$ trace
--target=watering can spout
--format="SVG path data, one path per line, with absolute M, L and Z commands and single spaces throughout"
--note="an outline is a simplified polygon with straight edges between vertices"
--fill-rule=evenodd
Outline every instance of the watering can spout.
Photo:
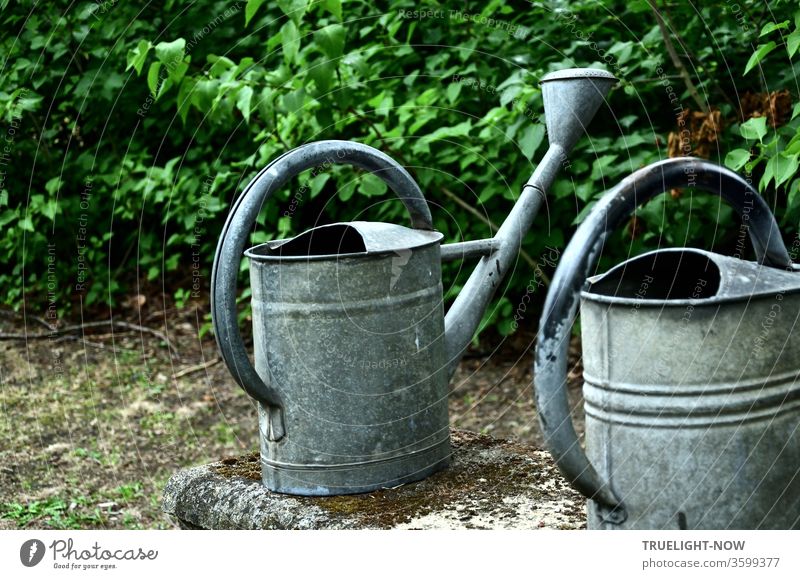
M 445 334 L 449 372 L 452 377 L 465 350 L 472 339 L 495 292 L 518 256 L 524 236 L 529 230 L 546 194 L 570 151 L 582 135 L 617 80 L 611 73 L 600 69 L 576 68 L 558 71 L 544 76 L 541 81 L 546 125 L 550 147 L 523 189 L 519 198 L 493 239 L 461 244 L 466 255 L 468 243 L 476 244 L 476 252 L 483 250 L 483 257 L 452 305 L 445 319 Z M 443 257 L 451 253 L 447 246 L 443 246 Z

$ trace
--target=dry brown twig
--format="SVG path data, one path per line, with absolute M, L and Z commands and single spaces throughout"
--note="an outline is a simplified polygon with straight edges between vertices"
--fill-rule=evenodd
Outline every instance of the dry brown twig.
M 207 369 L 217 364 L 223 360 L 218 356 L 205 362 L 188 367 L 181 370 L 173 374 L 173 378 L 175 379 L 189 375 L 193 373 Z
M 163 341 L 175 356 L 179 358 L 179 352 L 164 333 L 154 329 L 127 322 L 116 320 L 106 320 L 94 322 L 88 322 L 81 324 L 66 326 L 62 328 L 58 328 L 48 324 L 43 320 L 34 316 L 25 316 L 45 325 L 50 331 L 43 333 L 0 333 L 0 340 L 34 340 L 47 339 L 56 336 L 78 332 L 82 333 L 87 329 L 106 326 L 111 326 L 113 330 L 115 328 L 149 334 Z

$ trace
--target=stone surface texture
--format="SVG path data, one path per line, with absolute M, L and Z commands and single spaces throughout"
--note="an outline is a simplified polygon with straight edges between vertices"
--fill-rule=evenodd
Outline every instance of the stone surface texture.
M 181 528 L 190 529 L 541 529 L 578 529 L 586 527 L 585 500 L 564 480 L 547 453 L 534 447 L 464 431 L 452 430 L 453 455 L 450 467 L 422 481 L 366 494 L 331 497 L 298 497 L 269 492 L 261 483 L 260 461 L 257 453 L 224 459 L 212 464 L 181 470 L 172 476 L 165 487 L 163 509 Z

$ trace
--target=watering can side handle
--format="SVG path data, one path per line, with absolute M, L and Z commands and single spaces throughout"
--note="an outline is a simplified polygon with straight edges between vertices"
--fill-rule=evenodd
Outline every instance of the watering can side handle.
M 404 204 L 410 215 L 412 226 L 418 229 L 433 230 L 432 217 L 427 203 L 417 184 L 405 169 L 385 154 L 371 147 L 354 142 L 331 140 L 306 144 L 289 151 L 273 161 L 258 173 L 234 203 L 224 226 L 216 251 L 212 269 L 211 290 L 212 322 L 218 347 L 226 364 L 237 383 L 252 397 L 267 406 L 272 430 L 269 434 L 270 439 L 279 441 L 285 434 L 281 397 L 274 387 L 260 377 L 251 363 L 239 330 L 236 301 L 239 266 L 252 229 L 263 204 L 293 177 L 308 169 L 335 164 L 350 164 L 371 172 L 386 182 Z
M 791 267 L 791 260 L 780 236 L 776 222 L 764 200 L 746 181 L 732 171 L 705 161 L 691 158 L 677 158 L 658 162 L 635 172 L 603 196 L 577 230 L 563 254 L 547 295 L 539 328 L 535 358 L 534 379 L 536 404 L 541 426 L 549 448 L 560 469 L 578 490 L 598 503 L 601 515 L 609 523 L 622 523 L 627 516 L 623 503 L 590 463 L 581 446 L 571 420 L 566 390 L 569 341 L 574 320 L 578 312 L 581 291 L 587 278 L 593 274 L 606 239 L 611 232 L 633 213 L 636 207 L 666 190 L 682 187 L 696 187 L 719 195 L 732 205 L 740 215 L 748 213 L 750 234 L 760 263 L 776 267 Z

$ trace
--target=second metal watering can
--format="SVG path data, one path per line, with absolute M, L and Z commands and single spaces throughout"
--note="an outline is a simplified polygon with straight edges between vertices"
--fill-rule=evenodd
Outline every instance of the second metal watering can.
M 420 189 L 409 174 L 388 156 L 370 147 L 351 142 L 327 141 L 300 146 L 275 160 L 254 178 L 232 208 L 217 248 L 212 275 L 212 316 L 218 346 L 233 377 L 259 404 L 262 480 L 270 490 L 299 495 L 328 495 L 364 492 L 418 480 L 447 465 L 449 457 L 448 383 L 483 316 L 484 311 L 517 256 L 521 243 L 566 156 L 598 109 L 616 78 L 604 70 L 574 69 L 545 76 L 542 88 L 550 147 L 494 238 L 440 246 L 442 235 L 434 231 L 430 210 Z M 292 239 L 272 242 L 244 251 L 261 206 L 302 171 L 335 163 L 351 164 L 382 178 L 408 209 L 412 228 L 386 223 L 351 222 L 318 227 Z M 251 364 L 237 325 L 236 285 L 242 253 L 250 259 L 255 365 Z M 446 315 L 443 311 L 441 261 L 477 257 L 480 262 Z
M 775 221 L 762 197 L 744 180 L 728 170 L 700 160 L 685 158 L 656 163 L 631 175 L 601 199 L 575 233 L 554 276 L 541 321 L 536 354 L 535 381 L 537 407 L 549 447 L 563 473 L 590 500 L 587 527 L 593 529 L 800 529 L 800 276 L 783 243 Z M 675 187 L 695 187 L 720 195 L 736 209 L 753 243 L 759 263 L 688 248 L 659 250 L 635 257 L 599 276 L 591 277 L 609 233 L 649 198 Z M 566 392 L 567 348 L 579 301 L 583 347 L 586 455 L 571 424 Z

